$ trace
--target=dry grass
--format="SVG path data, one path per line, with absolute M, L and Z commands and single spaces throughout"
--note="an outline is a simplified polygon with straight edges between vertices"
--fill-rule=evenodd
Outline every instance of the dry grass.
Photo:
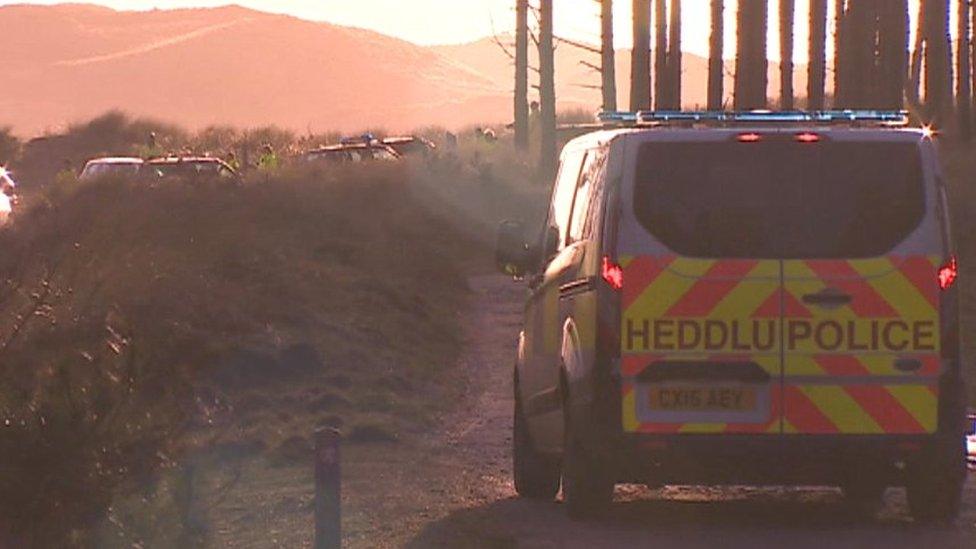
M 305 466 L 309 435 L 319 425 L 340 425 L 363 443 L 388 442 L 422 428 L 457 396 L 450 370 L 460 344 L 457 323 L 466 289 L 464 265 L 487 252 L 499 214 L 511 206 L 504 184 L 461 164 L 366 166 L 327 172 L 289 171 L 269 180 L 259 176 L 242 188 L 175 184 L 149 188 L 121 181 L 105 181 L 79 187 L 21 217 L 12 229 L 0 235 L 0 350 L 3 373 L 0 409 L 13 422 L 3 444 L 5 470 L 0 474 L 1 514 L 42 542 L 86 539 L 80 531 L 100 523 L 95 535 L 115 537 L 116 528 L 144 540 L 182 520 L 177 493 L 189 463 L 218 463 L 212 471 L 224 471 L 226 463 L 249 459 L 250 467 Z M 459 211 L 454 205 L 481 201 L 482 205 Z M 141 518 L 122 527 L 122 515 Z M 49 528 L 53 516 L 63 528 Z

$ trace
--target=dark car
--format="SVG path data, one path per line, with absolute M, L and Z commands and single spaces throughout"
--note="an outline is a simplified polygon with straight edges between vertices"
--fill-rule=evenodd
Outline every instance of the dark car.
M 378 160 L 391 161 L 399 160 L 401 156 L 393 148 L 378 142 L 365 143 L 361 142 L 351 142 L 336 145 L 326 146 L 306 152 L 304 158 L 306 162 L 315 163 L 344 163 L 348 162 L 355 163 Z
M 382 143 L 392 148 L 399 154 L 404 157 L 411 156 L 428 156 L 436 150 L 436 145 L 428 139 L 417 136 L 400 136 L 398 137 L 390 137 L 382 139 Z
M 236 179 L 240 176 L 234 169 L 221 159 L 210 157 L 167 157 L 147 161 L 143 167 L 143 175 L 150 179 L 170 179 L 174 178 L 187 179 L 212 178 Z

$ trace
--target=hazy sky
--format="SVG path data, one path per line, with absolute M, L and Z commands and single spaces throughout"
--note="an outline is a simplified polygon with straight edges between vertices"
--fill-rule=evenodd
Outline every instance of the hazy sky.
M 239 0 L 235 3 L 259 10 L 289 14 L 309 19 L 367 28 L 422 44 L 438 44 L 468 42 L 498 32 L 509 31 L 513 26 L 513 0 Z M 596 42 L 599 37 L 598 4 L 592 0 L 555 0 L 556 30 L 559 35 Z M 683 50 L 706 55 L 709 30 L 709 0 L 684 0 Z M 119 9 L 136 10 L 200 6 L 210 7 L 228 4 L 231 0 L 91 0 L 91 2 Z M 631 43 L 630 17 L 632 1 L 616 0 L 617 46 L 629 47 Z M 806 59 L 808 0 L 796 0 L 797 17 L 796 38 L 796 57 L 799 62 Z M 734 17 L 737 0 L 726 0 L 727 57 L 734 52 Z M 769 53 L 771 58 L 779 59 L 778 42 L 775 38 L 778 28 L 776 13 L 777 0 L 771 0 Z M 42 0 L 28 3 L 53 4 L 60 2 L 52 0 Z M 0 5 L 25 2 L 21 1 L 0 0 Z

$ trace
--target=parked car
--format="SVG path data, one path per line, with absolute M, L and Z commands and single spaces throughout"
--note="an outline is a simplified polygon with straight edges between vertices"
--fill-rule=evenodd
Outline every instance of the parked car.
M 436 145 L 428 139 L 418 136 L 401 136 L 397 137 L 389 137 L 385 138 L 380 142 L 392 148 L 402 156 L 421 156 L 426 157 L 433 153 L 436 149 Z
M 9 172 L 0 166 L 0 227 L 9 222 L 13 209 L 17 202 L 16 185 Z
M 239 174 L 229 165 L 219 158 L 186 156 L 188 157 L 168 157 L 150 160 L 144 163 L 142 170 L 144 176 L 151 180 L 170 179 L 178 178 L 183 179 L 218 178 L 231 180 L 239 178 Z
M 401 155 L 390 146 L 375 141 L 370 143 L 360 142 L 352 142 L 322 147 L 306 152 L 304 158 L 306 162 L 314 163 L 318 162 L 335 163 L 353 162 L 354 163 L 378 160 L 393 161 L 400 159 Z
M 127 157 L 106 157 L 89 160 L 86 164 L 78 178 L 85 181 L 106 177 L 135 177 L 139 175 L 144 162 L 141 158 Z

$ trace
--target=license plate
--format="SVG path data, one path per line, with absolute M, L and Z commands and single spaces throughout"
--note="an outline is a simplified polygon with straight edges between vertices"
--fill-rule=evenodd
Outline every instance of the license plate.
M 651 387 L 649 395 L 649 408 L 656 411 L 695 411 L 718 412 L 725 411 L 744 412 L 756 410 L 758 400 L 757 389 L 748 387 L 710 387 L 688 386 Z

